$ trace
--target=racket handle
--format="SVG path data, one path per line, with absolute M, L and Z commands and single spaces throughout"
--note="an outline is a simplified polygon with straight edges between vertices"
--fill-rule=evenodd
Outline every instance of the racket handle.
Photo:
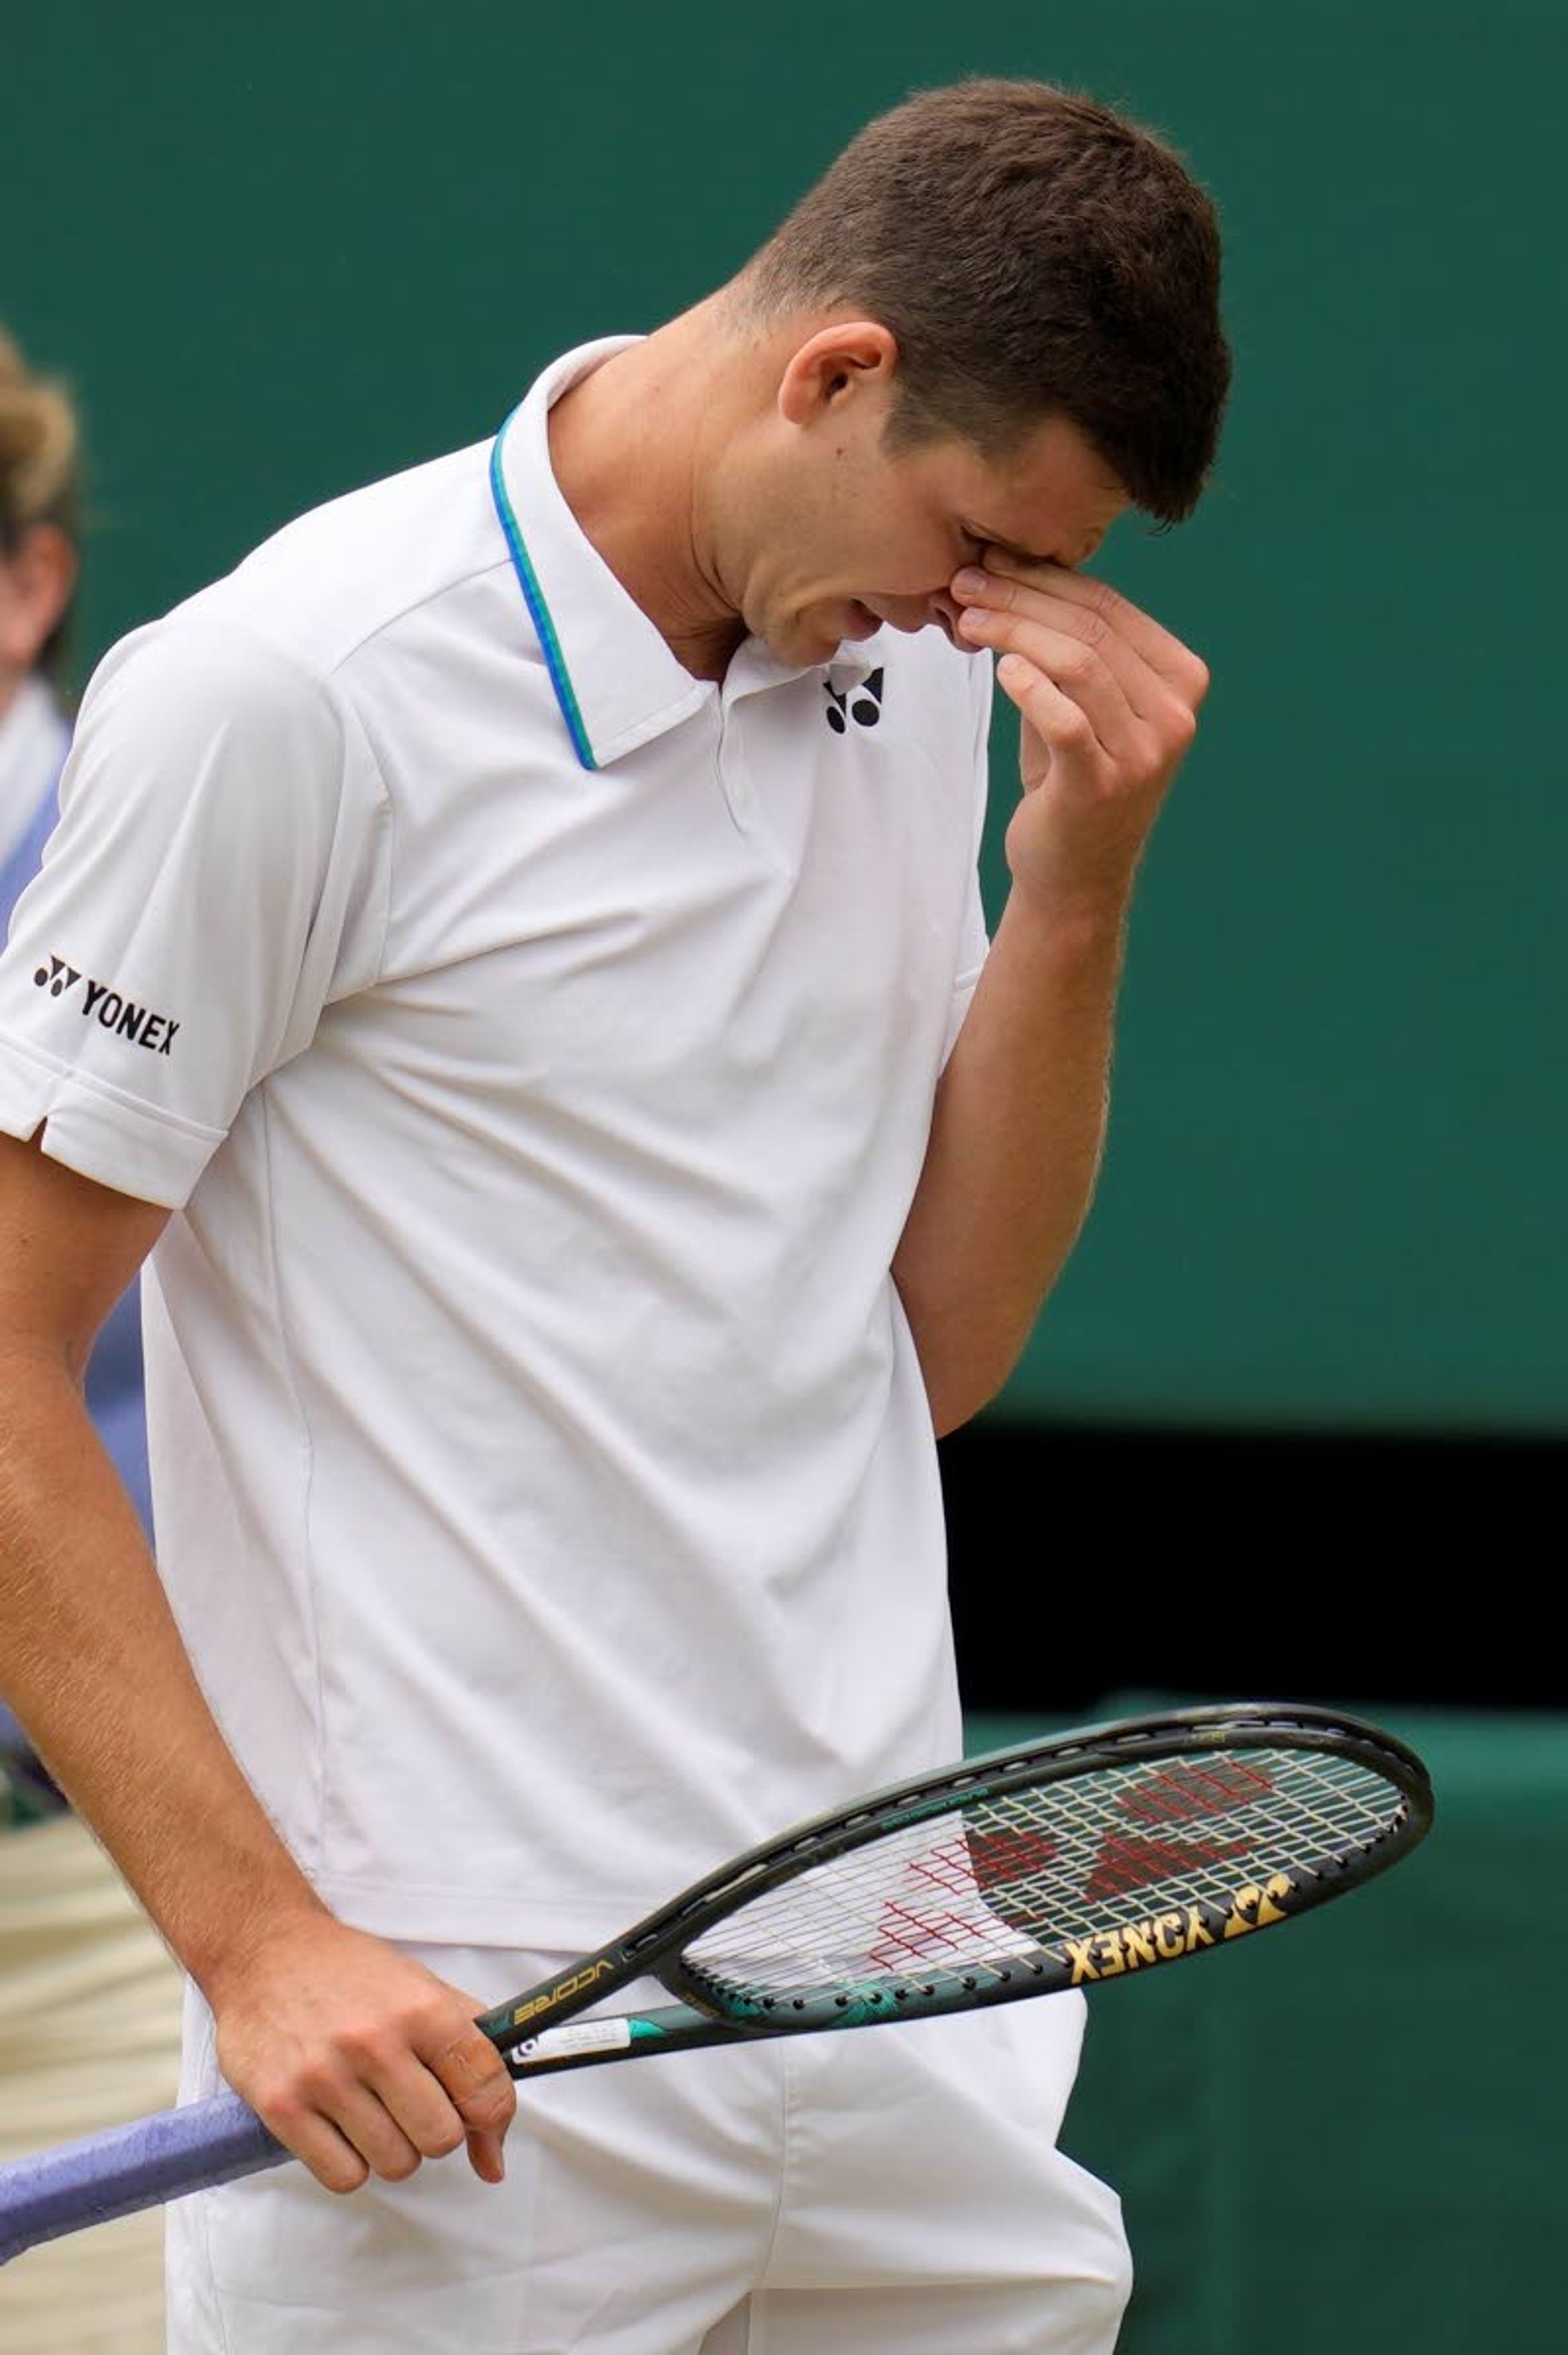
M 264 2169 L 288 2159 L 292 2155 L 238 2095 L 228 2093 L 169 2110 L 0 2166 L 0 2264 L 35 2244 Z

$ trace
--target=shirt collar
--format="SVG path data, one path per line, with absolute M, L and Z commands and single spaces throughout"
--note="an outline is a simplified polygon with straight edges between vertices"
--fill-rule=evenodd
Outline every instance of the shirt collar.
M 599 768 L 677 725 L 713 696 L 717 688 L 688 672 L 586 538 L 556 483 L 549 459 L 547 416 L 551 404 L 594 368 L 643 338 L 624 336 L 600 339 L 565 353 L 543 371 L 500 430 L 492 451 L 491 483 L 498 520 L 551 677 L 563 722 L 583 767 Z M 826 668 L 835 679 L 865 677 L 879 661 L 874 640 L 841 645 L 828 666 L 785 666 L 759 640 L 748 637 L 731 662 L 723 687 L 730 699 L 795 679 L 806 668 Z

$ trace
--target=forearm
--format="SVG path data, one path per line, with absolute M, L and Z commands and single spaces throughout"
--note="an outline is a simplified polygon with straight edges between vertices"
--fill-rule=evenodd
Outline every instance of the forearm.
M 67 1795 L 212 2006 L 221 2073 L 330 2190 L 351 2190 L 371 2171 L 393 2180 L 467 2139 L 473 2169 L 488 2181 L 501 2178 L 501 2139 L 516 2104 L 497 2050 L 475 2024 L 481 2002 L 385 1942 L 337 1920 L 316 1897 L 258 1803 L 205 1703 L 133 1509 L 85 1411 L 79 1380 L 105 1313 L 155 1243 L 167 1212 L 82 1178 L 38 1149 L 0 1135 L 0 1689 Z
M 64 1362 L 45 1346 L 19 1341 L 0 1349 L 0 1688 L 69 1800 L 97 1835 L 179 1960 L 210 1995 L 228 1969 L 244 1967 L 259 1943 L 283 1920 L 323 1910 L 272 1828 L 216 1727 L 194 1675 L 133 1508 L 101 1447 Z
M 1016 1363 L 1040 1307 L 1077 1240 L 1093 1197 L 1105 1137 L 1115 999 L 1122 965 L 1127 894 L 1116 892 L 1055 911 L 1015 888 L 939 1087 L 926 1160 L 892 1269 L 912 1331 L 938 1434 L 962 1423 L 997 1393 Z

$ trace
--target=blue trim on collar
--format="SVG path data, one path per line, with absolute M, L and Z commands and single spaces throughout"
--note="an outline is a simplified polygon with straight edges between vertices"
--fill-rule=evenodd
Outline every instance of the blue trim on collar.
M 523 595 L 543 651 L 555 696 L 581 765 L 592 772 L 598 768 L 553 621 L 529 558 L 506 486 L 501 462 L 503 439 L 518 410 L 515 409 L 496 434 L 491 452 L 489 473 L 494 502 Z

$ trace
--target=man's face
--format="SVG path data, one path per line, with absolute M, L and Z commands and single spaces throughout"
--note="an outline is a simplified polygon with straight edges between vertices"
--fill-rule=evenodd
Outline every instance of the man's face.
M 989 547 L 1026 560 L 1076 565 L 1091 555 L 1130 501 L 1075 426 L 1055 416 L 1047 420 L 1007 460 L 988 460 L 968 442 L 950 438 L 890 457 L 878 432 L 849 432 L 815 450 L 813 468 L 791 485 L 791 496 L 770 518 L 747 580 L 742 608 L 746 626 L 784 661 L 804 665 L 827 661 L 842 641 L 866 638 L 883 623 L 909 633 L 934 623 L 957 643 L 951 577 Z

